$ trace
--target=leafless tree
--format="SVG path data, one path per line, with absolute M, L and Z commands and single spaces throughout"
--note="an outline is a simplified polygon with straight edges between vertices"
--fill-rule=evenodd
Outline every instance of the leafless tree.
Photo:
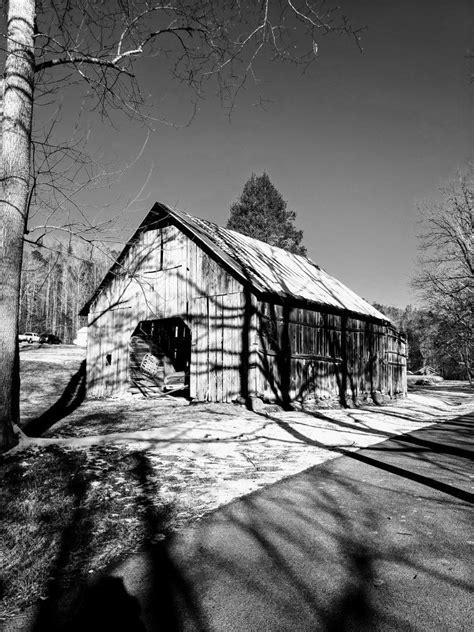
M 472 371 L 473 295 L 474 267 L 472 255 L 473 213 L 473 192 L 472 181 L 467 177 L 462 177 L 459 182 L 444 189 L 442 202 L 435 205 L 428 205 L 421 209 L 421 227 L 420 244 L 421 254 L 419 271 L 413 283 L 433 317 L 437 325 L 436 343 L 440 351 L 464 368 L 466 377 L 472 382 Z
M 330 33 L 349 34 L 358 43 L 359 33 L 351 27 L 339 10 L 329 7 L 324 0 L 180 0 L 175 2 L 147 0 L 10 0 L 4 3 L 5 26 L 0 40 L 1 58 L 4 65 L 2 89 L 2 133 L 0 259 L 1 304 L 0 309 L 0 354 L 2 358 L 0 416 L 0 449 L 6 449 L 15 443 L 13 427 L 18 420 L 19 379 L 17 337 L 21 270 L 24 234 L 28 227 L 29 212 L 42 176 L 53 178 L 52 210 L 63 208 L 67 199 L 67 177 L 58 184 L 57 167 L 64 175 L 64 161 L 74 159 L 74 142 L 51 142 L 46 129 L 39 139 L 35 121 L 39 106 L 55 108 L 64 89 L 72 89 L 83 95 L 84 107 L 115 124 L 124 114 L 146 122 L 156 117 L 139 85 L 139 62 L 145 57 L 153 59 L 160 71 L 167 69 L 170 79 L 190 87 L 196 100 L 202 98 L 206 85 L 213 89 L 224 105 L 232 111 L 237 95 L 257 78 L 259 59 L 276 61 L 303 67 L 315 60 L 321 38 Z M 34 140 L 39 140 L 42 153 L 32 149 Z

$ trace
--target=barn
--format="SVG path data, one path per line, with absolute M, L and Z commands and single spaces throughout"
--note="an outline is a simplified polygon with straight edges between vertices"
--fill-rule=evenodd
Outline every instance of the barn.
M 179 393 L 197 401 L 253 403 L 259 399 L 284 405 L 336 402 L 344 406 L 370 400 L 378 402 L 406 394 L 406 342 L 385 316 L 312 261 L 156 202 L 80 314 L 88 317 L 87 388 L 89 397 L 110 397 L 132 392 L 158 397 L 166 393 Z

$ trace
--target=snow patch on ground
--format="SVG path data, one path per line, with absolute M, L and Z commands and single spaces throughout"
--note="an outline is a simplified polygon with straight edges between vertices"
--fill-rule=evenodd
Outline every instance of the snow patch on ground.
M 159 473 L 164 491 L 170 495 L 170 499 L 184 507 L 188 504 L 199 504 L 204 513 L 245 494 L 338 456 L 346 450 L 355 450 L 372 445 L 393 436 L 409 432 L 474 411 L 473 391 L 464 383 L 444 383 L 409 393 L 408 399 L 395 401 L 389 405 L 339 410 L 323 410 L 310 413 L 298 412 L 269 412 L 255 413 L 237 405 L 219 404 L 204 404 L 190 405 L 178 399 L 150 400 L 127 399 L 87 401 L 64 419 L 53 426 L 46 435 L 38 439 L 22 439 L 16 451 L 32 445 L 43 446 L 52 444 L 84 450 L 96 445 L 120 446 L 123 450 L 143 451 L 151 464 Z M 71 357 L 79 364 L 85 354 L 81 348 L 58 348 L 24 351 L 21 358 L 28 363 L 62 363 L 71 372 Z M 39 376 L 35 391 L 34 374 L 30 372 L 28 394 L 23 397 L 24 415 L 38 414 L 38 391 L 48 378 L 47 371 Z

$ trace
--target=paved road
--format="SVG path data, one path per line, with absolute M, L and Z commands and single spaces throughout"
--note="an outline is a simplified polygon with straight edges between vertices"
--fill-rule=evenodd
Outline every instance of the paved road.
M 115 576 L 102 579 L 88 595 L 83 617 L 77 620 L 74 629 L 153 632 L 159 630 L 259 631 L 315 631 L 334 632 L 367 630 L 432 632 L 474 630 L 472 579 L 474 535 L 472 530 L 474 415 L 470 415 L 404 435 L 316 467 L 249 496 L 215 512 L 193 528 L 155 546 L 149 553 L 134 557 L 113 572 Z

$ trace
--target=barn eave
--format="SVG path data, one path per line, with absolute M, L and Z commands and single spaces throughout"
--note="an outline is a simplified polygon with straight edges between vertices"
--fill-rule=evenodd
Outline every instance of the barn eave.
M 228 230 L 168 207 L 161 203 L 156 202 L 127 243 L 113 265 L 89 300 L 80 311 L 80 316 L 87 316 L 92 305 L 117 272 L 128 251 L 137 240 L 142 232 L 158 227 L 164 219 L 177 227 L 190 239 L 194 241 L 212 258 L 260 300 L 267 300 L 279 303 L 289 303 L 302 308 L 334 313 L 344 313 L 376 322 L 393 326 L 390 320 L 309 259 L 291 254 Z M 284 257 L 283 264 L 290 266 L 290 279 L 293 289 L 288 292 L 283 281 L 276 284 L 274 278 L 279 278 L 274 270 L 279 267 L 288 278 L 288 272 L 281 262 L 275 261 L 275 269 L 269 266 L 270 254 L 275 253 Z M 267 266 L 273 274 L 273 281 L 258 269 L 258 254 L 252 253 L 252 246 L 255 242 L 264 250 Z M 305 281 L 313 275 L 314 296 L 308 297 Z M 319 300 L 319 295 L 326 296 L 327 300 Z M 224 241 L 230 236 L 230 245 Z

